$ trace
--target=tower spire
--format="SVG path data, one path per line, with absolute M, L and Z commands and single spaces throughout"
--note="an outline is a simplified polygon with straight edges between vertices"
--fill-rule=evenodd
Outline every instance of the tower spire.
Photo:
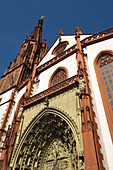
M 42 16 L 39 20 L 39 21 L 34 30 L 31 34 L 28 40 L 33 40 L 42 42 L 42 28 L 43 22 L 43 18 Z
M 38 63 L 40 62 L 43 57 L 45 53 L 47 50 L 47 44 L 45 40 L 43 42 L 42 39 L 42 34 L 43 18 L 45 17 L 41 17 L 38 22 L 34 30 L 31 34 L 29 38 L 26 36 L 22 45 L 19 53 L 14 60 L 12 64 L 10 63 L 5 72 L 3 76 L 2 77 L 2 81 L 0 81 L 0 93 L 1 93 L 6 90 L 7 90 L 13 86 L 15 86 L 19 83 L 23 81 L 28 75 L 30 75 L 33 70 L 34 64 L 36 59 Z M 9 81 L 10 83 L 13 75 L 13 84 L 10 84 Z M 21 75 L 20 73 L 21 71 Z

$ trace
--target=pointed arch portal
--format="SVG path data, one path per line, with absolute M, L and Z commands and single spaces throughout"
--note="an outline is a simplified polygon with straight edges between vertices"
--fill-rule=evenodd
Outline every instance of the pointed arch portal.
M 46 108 L 32 121 L 26 130 L 21 139 L 17 148 L 16 149 L 15 155 L 12 155 L 11 165 L 12 164 L 13 165 L 13 169 L 30 169 L 49 170 L 64 170 L 62 169 L 68 170 L 83 169 L 84 164 L 83 155 L 79 157 L 79 138 L 77 135 L 77 126 L 65 115 L 57 110 L 50 108 Z

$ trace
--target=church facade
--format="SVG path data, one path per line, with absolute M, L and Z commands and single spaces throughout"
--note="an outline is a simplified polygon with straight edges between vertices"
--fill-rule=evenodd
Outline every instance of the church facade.
M 41 18 L 34 30 L 28 38 L 26 37 L 22 45 L 19 53 L 16 57 L 13 62 L 9 64 L 4 74 L 1 78 L 0 85 L 0 170 L 17 170 L 21 169 L 32 170 L 78 170 L 113 170 L 113 105 L 113 29 L 109 29 L 105 31 L 95 34 L 83 34 L 78 25 L 74 35 L 65 35 L 62 29 L 60 29 L 59 36 L 48 51 L 47 46 L 46 39 L 42 40 L 42 33 L 43 19 Z

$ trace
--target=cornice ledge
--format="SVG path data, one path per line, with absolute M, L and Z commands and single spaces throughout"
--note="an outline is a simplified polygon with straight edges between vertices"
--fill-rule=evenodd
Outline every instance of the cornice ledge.
M 103 41 L 104 40 L 106 40 L 110 38 L 113 38 L 113 28 L 110 29 L 97 34 L 95 34 L 89 37 L 84 39 L 83 41 L 82 39 L 82 47 L 85 47 L 92 44 Z
M 78 75 L 76 75 L 72 77 L 54 86 L 49 88 L 46 90 L 32 97 L 25 100 L 24 105 L 24 109 L 29 106 L 30 108 L 31 104 L 32 104 L 50 95 L 54 94 L 59 91 L 68 87 L 75 84 L 78 85 L 77 76 Z

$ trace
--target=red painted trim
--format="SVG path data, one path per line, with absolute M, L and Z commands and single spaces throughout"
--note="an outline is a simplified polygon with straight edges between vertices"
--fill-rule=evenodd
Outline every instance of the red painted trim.
M 96 65 L 100 57 L 103 53 L 107 53 L 113 55 L 113 51 L 111 50 L 103 50 L 99 52 L 95 58 L 94 63 L 95 64 L 96 62 Z
M 106 169 L 103 166 L 103 161 L 102 163 L 103 157 L 101 151 L 101 146 L 99 143 L 99 137 L 97 133 L 97 125 L 95 121 L 95 114 L 93 110 L 93 107 L 91 95 L 91 90 L 89 86 L 89 81 L 87 71 L 86 63 L 84 58 L 85 56 L 83 52 L 83 51 L 80 40 L 80 35 L 79 33 L 76 37 L 76 39 L 78 51 L 76 56 L 78 69 L 78 73 L 80 73 L 80 76 L 84 78 L 85 82 L 85 90 L 80 91 L 80 98 L 82 117 L 82 129 L 83 145 L 84 151 L 85 169 L 87 170 L 91 169 L 100 170 L 98 169 L 102 170 Z
M 22 120 L 18 118 L 19 109 L 20 109 L 22 102 L 24 98 L 24 93 L 19 100 L 19 101 L 16 108 L 14 117 L 12 123 L 11 128 L 8 129 L 6 133 L 6 137 L 2 148 L 0 148 L 0 149 L 4 149 L 2 150 L 2 154 L 0 158 L 0 162 L 1 170 L 5 170 L 7 167 L 10 161 L 11 156 L 14 146 L 15 140 L 17 136 L 18 135 L 16 135 L 21 121 Z M 7 146 L 9 147 L 6 147 Z

